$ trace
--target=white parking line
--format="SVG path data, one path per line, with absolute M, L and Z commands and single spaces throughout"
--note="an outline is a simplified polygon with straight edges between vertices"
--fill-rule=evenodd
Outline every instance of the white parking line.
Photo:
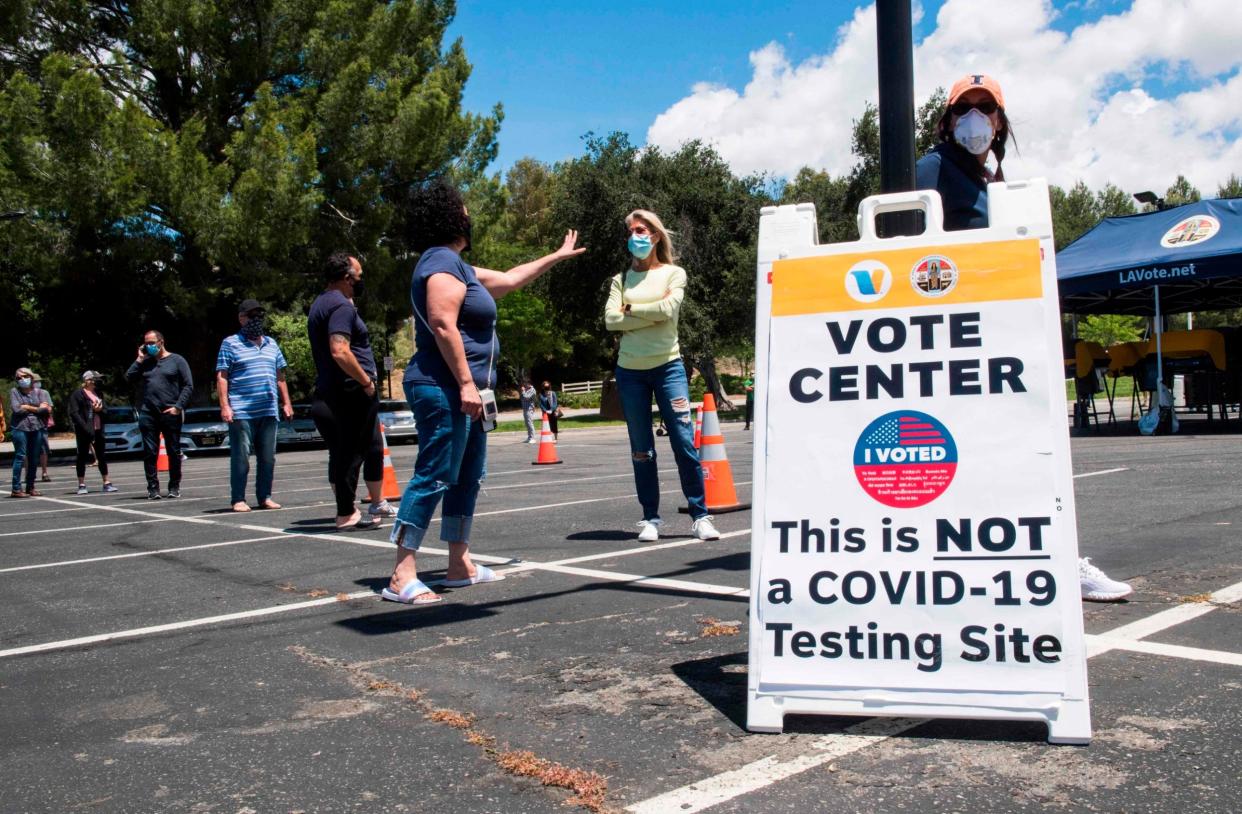
M 693 814 L 756 791 L 833 760 L 872 746 L 926 722 L 920 719 L 896 718 L 872 718 L 853 725 L 838 733 L 819 738 L 810 745 L 815 752 L 782 762 L 772 756 L 632 805 L 625 810 L 637 814 Z
M 1110 636 L 1096 636 L 1087 639 L 1104 639 L 1111 645 L 1108 649 L 1117 649 L 1154 655 L 1193 660 L 1236 666 L 1242 666 L 1242 654 L 1225 651 L 1213 650 L 1165 643 L 1114 639 Z
M 23 518 L 35 515 L 91 510 L 93 506 L 82 505 L 74 508 L 61 508 L 20 512 L 0 513 L 0 521 L 9 518 Z
M 155 550 L 45 563 L 4 568 L 0 568 L 0 574 L 23 571 L 70 566 L 104 561 L 161 555 L 192 550 L 206 549 L 280 539 L 287 539 L 289 535 L 278 534 L 244 539 Z
M 1073 475 L 1073 478 L 1083 478 L 1115 473 L 1119 472 L 1128 471 L 1129 467 L 1121 467 L 1116 468 Z
M 72 527 L 65 527 L 50 529 L 42 529 L 0 533 L 0 537 L 25 536 L 64 532 L 74 532 L 88 530 L 162 522 L 179 519 L 174 517 L 161 517 L 134 521 L 102 524 L 95 524 Z
M 764 758 L 732 771 L 722 773 L 631 805 L 625 810 L 634 814 L 663 814 L 667 812 L 693 814 L 762 789 L 776 782 L 823 764 L 839 755 L 819 752 L 782 762 L 773 757 Z M 1175 607 L 1105 633 L 1088 637 L 1088 658 L 1119 648 L 1158 655 L 1234 664 L 1242 661 L 1242 656 L 1230 653 L 1223 654 L 1227 659 L 1209 657 L 1220 652 L 1138 641 L 1143 636 L 1148 636 L 1216 609 L 1216 604 L 1198 603 Z M 927 722 L 922 719 L 873 719 L 878 730 L 857 731 L 859 727 L 872 721 L 850 727 L 835 737 L 836 749 L 845 749 L 844 754 L 877 745 L 889 738 Z M 1226 604 L 1242 596 L 1242 581 L 1213 593 L 1211 602 Z M 1189 614 L 1188 609 L 1197 609 L 1199 613 Z
M 0 651 L 0 658 L 64 649 L 122 639 L 137 638 L 148 635 L 218 624 L 305 609 L 344 601 L 336 597 L 329 597 L 203 618 L 82 637 L 73 639 L 8 649 Z M 369 590 L 364 590 L 345 595 L 345 599 L 356 599 L 378 596 Z

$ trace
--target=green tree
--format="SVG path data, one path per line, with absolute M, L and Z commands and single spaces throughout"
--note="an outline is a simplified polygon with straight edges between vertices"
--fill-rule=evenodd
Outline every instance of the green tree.
M 1217 198 L 1235 198 L 1242 197 L 1242 179 L 1235 174 L 1231 173 L 1227 181 L 1219 185 L 1217 192 Z
M 1135 214 L 1137 209 L 1133 196 L 1109 182 L 1104 188 L 1095 195 L 1095 212 L 1097 220 L 1105 218 Z
M 268 312 L 268 332 L 279 344 L 288 366 L 286 370 L 286 379 L 292 400 L 296 402 L 308 400 L 313 390 L 316 375 L 316 371 L 307 332 L 307 318 L 300 308 L 291 312 Z
M 915 151 L 917 158 L 926 154 L 940 142 L 937 126 L 947 104 L 947 93 L 943 87 L 938 87 L 919 108 L 915 115 L 916 137 Z
M 1184 176 L 1179 174 L 1175 182 L 1166 191 L 1164 199 L 1167 206 L 1176 206 L 1199 201 L 1201 197 L 1200 193 Z
M 656 212 L 672 232 L 679 264 L 688 270 L 688 286 L 678 327 L 683 357 L 703 374 L 712 390 L 723 398 L 714 362 L 726 347 L 734 347 L 753 332 L 753 319 L 758 208 L 768 202 L 762 177 L 736 178 L 714 149 L 694 141 L 673 152 L 634 147 L 622 133 L 601 138 L 589 136 L 586 155 L 557 166 L 553 210 L 557 230 L 576 227 L 587 250 L 572 271 L 550 277 L 545 290 L 572 347 L 572 363 L 584 371 L 600 371 L 612 363 L 613 347 L 601 324 L 608 280 L 629 266 L 624 218 L 632 209 L 643 208 Z
M 565 340 L 552 309 L 544 300 L 527 290 L 520 290 L 511 293 L 498 302 L 497 330 L 501 349 L 500 363 L 509 371 L 515 383 L 531 375 L 531 369 L 536 363 L 548 361 L 570 353 L 569 343 Z
M 1144 325 L 1144 318 L 1140 317 L 1116 315 L 1091 315 L 1080 321 L 1078 327 L 1078 334 L 1081 339 L 1099 343 L 1102 347 L 1107 348 L 1117 343 L 1136 341 L 1141 338 Z
M 1095 225 L 1099 221 L 1095 197 L 1083 181 L 1079 181 L 1067 192 L 1054 185 L 1050 187 L 1050 196 L 1055 246 L 1058 251 L 1075 240 Z
M 785 185 L 781 193 L 781 204 L 815 203 L 820 242 L 825 244 L 857 239 L 857 227 L 847 215 L 849 199 L 849 182 L 847 178 L 835 178 L 826 171 L 803 167 L 790 182 Z
M 222 331 L 231 330 L 235 302 L 249 295 L 283 308 L 319 290 L 315 267 L 331 250 L 348 249 L 362 257 L 373 294 L 359 304 L 373 328 L 385 329 L 406 315 L 385 305 L 406 298 L 398 266 L 407 256 L 403 210 L 408 185 L 445 173 L 469 183 L 495 155 L 500 108 L 483 117 L 461 112 L 461 95 L 471 70 L 460 42 L 442 44 L 455 10 L 452 0 L 153 0 L 137 3 L 8 2 L 0 13 L 0 207 L 29 211 L 27 219 L 0 225 L 0 334 L 10 355 L 25 347 L 73 357 L 126 355 L 143 328 L 159 327 L 199 373 L 200 393 Z

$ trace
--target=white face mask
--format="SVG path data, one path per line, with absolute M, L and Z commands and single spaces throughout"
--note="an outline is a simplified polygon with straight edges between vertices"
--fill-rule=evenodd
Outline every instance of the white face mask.
M 990 119 L 977 109 L 972 109 L 965 115 L 960 117 L 954 129 L 954 137 L 957 143 L 973 155 L 982 155 L 988 151 L 995 135 Z

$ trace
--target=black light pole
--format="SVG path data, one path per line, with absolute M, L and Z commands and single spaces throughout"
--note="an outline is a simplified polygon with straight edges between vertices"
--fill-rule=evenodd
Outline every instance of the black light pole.
M 915 189 L 913 62 L 911 0 L 877 0 L 877 38 L 879 95 L 880 181 L 882 193 L 908 191 Z M 887 236 L 915 234 L 918 230 L 916 220 L 912 214 L 902 214 L 881 219 L 881 234 Z

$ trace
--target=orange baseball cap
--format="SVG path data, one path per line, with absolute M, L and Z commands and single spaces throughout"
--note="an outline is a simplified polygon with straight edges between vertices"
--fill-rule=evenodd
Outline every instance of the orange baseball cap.
M 998 82 L 990 76 L 983 74 L 968 74 L 960 79 L 953 85 L 948 97 L 947 104 L 952 105 L 967 91 L 978 88 L 984 90 L 989 93 L 1000 107 L 1004 108 L 1005 104 L 1002 91 Z

